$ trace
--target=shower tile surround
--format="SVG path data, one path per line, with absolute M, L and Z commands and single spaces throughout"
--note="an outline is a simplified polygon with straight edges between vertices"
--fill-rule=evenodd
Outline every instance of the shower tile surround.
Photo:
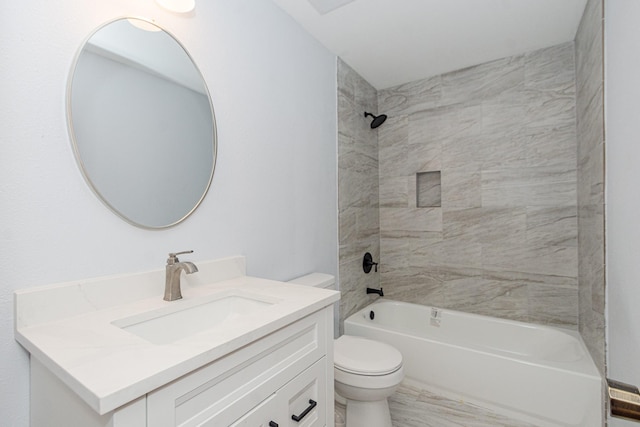
M 338 197 L 339 219 L 339 288 L 341 292 L 340 309 L 340 334 L 344 325 L 342 320 L 372 302 L 378 296 L 365 294 L 366 287 L 378 288 L 380 275 L 373 272 L 365 275 L 362 265 L 364 253 L 368 252 L 372 254 L 374 261 L 378 261 L 380 256 L 380 242 L 379 235 L 380 225 L 378 195 L 379 191 L 378 174 L 378 132 L 370 128 L 371 119 L 363 117 L 365 111 L 377 115 L 377 90 L 342 61 L 338 58 Z
M 576 37 L 576 63 L 578 158 L 578 188 L 577 192 L 578 212 L 578 249 L 579 259 L 578 268 L 579 290 L 579 330 L 593 358 L 601 373 L 605 374 L 605 290 L 604 201 L 604 156 L 603 79 L 603 0 L 589 0 Z
M 371 99 L 372 87 L 339 59 L 338 64 L 339 133 L 340 283 L 342 292 L 340 332 L 345 318 L 377 297 L 364 295 L 364 287 L 382 285 L 388 298 L 579 330 L 600 372 L 605 373 L 604 174 L 603 65 L 603 1 L 589 0 L 574 43 L 568 43 L 377 91 L 377 102 Z M 432 393 L 404 385 L 390 398 L 393 426 L 434 425 L 521 426 L 529 424 L 503 418 L 482 408 L 444 399 Z M 440 203 L 420 203 L 418 180 L 430 176 L 433 191 L 439 191 Z M 363 275 L 360 258 L 367 249 L 380 259 L 380 275 Z M 390 116 L 374 135 L 360 117 L 365 109 Z M 379 178 L 377 195 L 370 181 L 377 173 Z
M 518 320 L 576 328 L 578 324 L 577 161 L 574 46 L 572 42 L 484 64 L 383 90 L 378 93 L 378 110 L 390 116 L 378 132 L 380 199 L 380 282 L 389 298 Z M 441 207 L 419 207 L 416 203 L 416 175 L 440 173 Z

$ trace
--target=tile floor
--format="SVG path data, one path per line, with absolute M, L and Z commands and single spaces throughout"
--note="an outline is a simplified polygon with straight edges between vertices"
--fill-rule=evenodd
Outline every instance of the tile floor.
M 427 391 L 418 389 L 402 384 L 389 400 L 390 409 L 393 427 L 535 427 L 535 425 L 511 419 L 488 410 L 471 404 L 447 399 Z

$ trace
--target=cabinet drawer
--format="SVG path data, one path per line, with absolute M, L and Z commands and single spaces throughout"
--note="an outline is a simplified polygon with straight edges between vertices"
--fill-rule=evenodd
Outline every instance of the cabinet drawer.
M 322 310 L 304 318 L 185 376 L 147 395 L 147 407 L 148 425 L 156 427 L 190 426 L 229 426 L 249 411 L 268 399 L 272 394 L 293 379 L 296 375 L 325 355 L 327 345 L 328 331 L 326 310 Z
M 269 427 L 271 422 L 279 427 L 325 427 L 327 409 L 326 404 L 326 358 L 322 359 L 300 374 L 231 425 L 231 427 Z M 212 419 L 210 425 L 216 427 L 227 426 L 221 418 Z M 295 421 L 292 416 L 298 417 L 299 421 Z
M 326 373 L 327 367 L 326 358 L 323 358 L 296 377 L 280 389 L 277 393 L 277 401 L 282 407 L 285 417 L 278 422 L 279 427 L 322 427 L 326 425 L 327 407 L 327 377 Z M 299 421 L 294 421 L 293 416 L 301 418 Z
M 275 394 L 270 396 L 270 397 L 230 426 L 231 427 L 270 427 L 269 424 L 273 421 L 276 405 L 275 404 L 277 399 Z

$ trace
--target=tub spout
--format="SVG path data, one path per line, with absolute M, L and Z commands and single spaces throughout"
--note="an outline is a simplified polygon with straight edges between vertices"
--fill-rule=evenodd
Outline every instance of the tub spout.
M 377 294 L 381 297 L 385 296 L 384 295 L 383 290 L 382 288 L 378 289 L 375 289 L 367 287 L 366 292 L 368 294 Z

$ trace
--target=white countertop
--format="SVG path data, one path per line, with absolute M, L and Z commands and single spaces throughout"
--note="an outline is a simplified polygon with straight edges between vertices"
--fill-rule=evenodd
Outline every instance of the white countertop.
M 19 291 L 15 293 L 16 317 L 16 339 L 100 415 L 109 412 L 239 348 L 327 306 L 339 299 L 339 292 L 245 276 L 243 257 L 234 257 L 223 260 L 196 263 L 201 271 L 188 276 L 183 275 L 182 300 L 167 302 L 162 299 L 164 288 L 164 270 L 125 276 L 97 279 Z M 273 304 L 169 344 L 155 345 L 111 323 L 114 321 L 165 307 L 177 308 L 228 293 L 257 296 Z M 121 299 L 112 294 L 129 290 Z

